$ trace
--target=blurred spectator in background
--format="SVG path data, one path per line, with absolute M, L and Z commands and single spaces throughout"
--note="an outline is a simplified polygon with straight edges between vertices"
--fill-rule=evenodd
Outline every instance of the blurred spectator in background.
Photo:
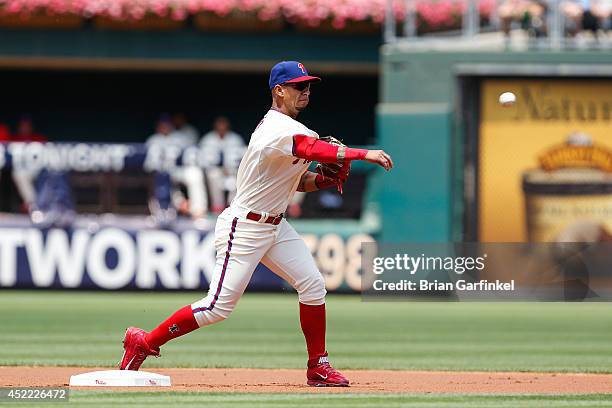
M 41 134 L 36 132 L 33 124 L 31 116 L 28 114 L 24 114 L 20 116 L 18 121 L 15 134 L 14 133 L 10 141 L 17 142 L 46 142 L 48 141 L 47 137 Z
M 502 30 L 506 36 L 509 36 L 513 24 L 520 24 L 520 27 L 528 32 L 531 37 L 539 37 L 546 34 L 546 25 L 545 23 L 547 10 L 545 1 L 531 0 L 504 0 L 499 7 L 498 12 Z
M 186 114 L 180 112 L 173 115 L 172 120 L 174 126 L 177 132 L 181 133 L 185 140 L 185 144 L 190 145 L 195 145 L 199 138 L 199 131 L 192 125 L 187 122 Z
M 0 123 L 0 142 L 6 142 L 10 141 L 10 131 L 7 125 Z
M 564 15 L 565 21 L 565 30 L 568 35 L 573 36 L 580 31 L 590 31 L 596 36 L 600 29 L 609 29 L 609 20 L 612 4 L 612 0 L 566 0 L 561 5 L 561 9 Z
M 156 181 L 156 203 L 152 212 L 161 219 L 169 218 L 164 214 L 155 214 L 156 210 L 167 212 L 171 201 L 176 209 L 181 213 L 185 213 L 196 219 L 203 217 L 206 213 L 207 207 L 204 175 L 202 169 L 196 166 L 188 166 L 184 167 L 176 167 L 170 171 L 168 177 L 164 174 L 157 174 Z M 185 134 L 176 131 L 170 116 L 164 113 L 157 122 L 156 133 L 149 137 L 146 143 L 148 149 L 159 149 L 163 152 L 170 147 L 181 149 L 187 148 L 193 144 Z M 180 193 L 180 189 L 167 186 L 169 182 L 183 184 L 187 189 L 187 199 Z
M 599 28 L 607 31 L 611 28 L 612 22 L 612 0 L 593 0 L 592 3 L 591 11 L 594 16 L 599 24 Z
M 70 183 L 66 172 L 47 169 L 43 169 L 36 178 L 36 183 L 37 191 L 36 200 L 29 208 L 31 221 L 38 226 L 43 228 L 56 227 L 65 227 L 69 225 L 73 222 L 76 215 L 74 202 Z
M 8 203 L 9 198 L 8 196 L 9 194 L 4 193 L 4 197 L 2 192 L 5 191 L 6 185 L 1 183 L 2 179 L 2 173 L 8 172 L 8 170 L 4 170 L 0 165 L 0 188 L 2 191 L 0 191 L 0 208 L 4 207 L 4 202 Z M 10 142 L 10 131 L 8 126 L 0 122 L 0 144 Z M 0 158 L 0 163 L 4 163 L 4 157 Z M 0 150 L 0 154 L 4 154 L 4 152 Z
M 214 157 L 211 161 L 213 165 L 207 169 L 207 178 L 213 213 L 221 213 L 226 206 L 225 193 L 227 190 L 228 194 L 227 202 L 231 202 L 235 194 L 236 188 L 235 183 L 238 167 L 245 150 L 245 144 L 243 138 L 239 135 L 231 130 L 231 125 L 229 120 L 224 115 L 216 118 L 213 124 L 213 129 L 202 137 L 200 144 L 201 149 L 206 152 L 207 157 Z
M 302 205 L 305 198 L 306 194 L 305 192 L 296 191 L 290 201 L 289 205 L 287 209 L 287 215 L 292 218 L 297 218 L 301 217 L 302 213 Z
M 573 36 L 577 34 L 582 29 L 583 21 L 582 22 L 585 8 L 584 9 L 585 3 L 581 0 L 566 0 L 561 3 L 561 12 L 563 13 L 565 26 L 565 31 L 566 35 Z M 589 7 L 587 4 L 587 10 Z
M 170 115 L 165 113 L 159 116 L 160 117 L 156 125 L 156 132 L 147 139 L 146 143 L 147 147 L 161 146 L 163 147 L 174 146 L 182 149 L 192 145 L 196 142 L 195 141 L 191 142 L 184 134 L 176 131 Z
M 37 200 L 37 194 L 36 181 L 41 171 L 34 169 L 15 168 L 12 172 L 13 180 L 22 199 L 22 211 L 27 212 L 31 212 L 33 207 Z M 33 124 L 32 117 L 28 114 L 22 114 L 17 123 L 16 131 L 10 138 L 10 142 L 21 142 L 25 143 L 36 142 L 44 143 L 48 140 L 46 136 L 36 132 Z M 45 183 L 39 183 L 38 192 L 40 192 Z
M 23 206 L 25 211 L 29 212 L 33 223 L 44 228 L 53 226 L 64 227 L 71 224 L 75 216 L 74 203 L 67 173 L 63 171 L 44 169 L 23 169 L 13 168 L 13 178 L 16 186 L 23 200 Z M 16 131 L 11 138 L 11 142 L 33 143 L 31 142 L 45 143 L 49 140 L 45 135 L 36 132 L 32 117 L 28 114 L 22 114 L 17 122 Z

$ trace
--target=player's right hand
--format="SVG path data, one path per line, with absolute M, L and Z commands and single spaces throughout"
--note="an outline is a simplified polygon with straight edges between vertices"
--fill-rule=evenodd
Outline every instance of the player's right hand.
M 384 168 L 387 172 L 394 166 L 391 156 L 382 150 L 369 150 L 366 155 L 365 158 L 366 161 L 377 164 Z

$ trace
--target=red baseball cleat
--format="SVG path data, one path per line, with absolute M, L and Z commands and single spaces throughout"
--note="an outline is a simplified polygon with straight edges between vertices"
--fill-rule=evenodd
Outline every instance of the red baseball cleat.
M 144 330 L 134 327 L 127 328 L 123 342 L 124 351 L 120 366 L 120 370 L 130 370 L 137 371 L 148 356 L 152 355 L 158 357 L 160 356 L 160 352 L 159 348 L 153 349 L 146 342 L 145 337 L 146 333 Z
M 317 358 L 308 361 L 307 380 L 307 384 L 311 386 L 322 387 L 348 387 L 349 383 L 348 379 L 330 365 L 327 352 L 325 354 Z

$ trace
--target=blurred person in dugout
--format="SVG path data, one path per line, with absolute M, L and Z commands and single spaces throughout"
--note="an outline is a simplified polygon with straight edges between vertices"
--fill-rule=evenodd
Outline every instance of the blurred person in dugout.
M 564 16 L 566 34 L 572 36 L 581 31 L 590 31 L 597 36 L 599 29 L 608 30 L 610 27 L 610 19 L 612 8 L 612 0 L 567 0 L 561 3 L 561 9 Z
M 194 145 L 197 143 L 200 134 L 196 127 L 189 123 L 185 114 L 181 112 L 173 114 L 172 121 L 176 131 L 182 134 L 185 139 L 185 143 L 189 145 Z
M 167 212 L 172 204 L 179 213 L 188 215 L 195 219 L 201 218 L 206 215 L 207 205 L 204 175 L 202 169 L 196 166 L 174 167 L 167 173 L 158 173 L 155 178 L 155 205 L 152 210 L 155 216 L 159 212 Z M 197 139 L 194 135 L 176 130 L 171 116 L 167 114 L 161 114 L 156 126 L 156 133 L 147 138 L 146 145 L 148 149 L 158 149 L 162 150 L 173 147 L 181 150 L 196 144 Z M 184 185 L 187 192 L 187 198 L 183 195 L 177 185 Z
M 3 123 L 0 122 L 0 143 L 5 143 L 10 142 L 10 131 L 7 125 Z
M 41 170 L 22 168 L 14 168 L 12 171 L 13 180 L 22 200 L 22 212 L 30 212 L 36 204 L 37 194 L 36 182 Z M 45 143 L 48 141 L 47 137 L 35 131 L 32 119 L 29 114 L 22 114 L 18 120 L 15 133 L 9 136 L 9 143 L 20 142 L 25 143 L 36 142 Z
M 512 28 L 513 24 L 520 25 L 522 29 L 527 31 L 531 37 L 540 37 L 546 34 L 546 15 L 547 9 L 545 0 L 504 0 L 498 8 L 498 14 L 500 21 L 502 32 L 508 37 Z
M 231 202 L 236 192 L 236 177 L 239 165 L 246 148 L 243 138 L 239 135 L 231 130 L 231 123 L 225 116 L 220 116 L 215 119 L 212 130 L 204 135 L 200 142 L 200 146 L 201 150 L 211 164 L 206 171 L 206 175 L 212 210 L 214 213 L 219 214 L 225 209 L 226 204 Z M 227 191 L 227 202 L 225 196 Z

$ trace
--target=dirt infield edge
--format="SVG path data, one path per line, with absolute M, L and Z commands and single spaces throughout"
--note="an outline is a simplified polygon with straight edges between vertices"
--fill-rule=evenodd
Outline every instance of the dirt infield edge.
M 491 372 L 404 371 L 376 370 L 347 370 L 342 372 L 351 380 L 350 388 L 327 388 L 323 390 L 306 386 L 304 370 L 289 369 L 189 368 L 150 368 L 144 370 L 170 376 L 172 381 L 172 387 L 147 387 L 146 390 L 183 391 L 273 393 L 315 392 L 450 394 L 612 394 L 612 374 L 554 373 Z M 68 385 L 70 376 L 92 371 L 107 370 L 109 368 L 75 367 L 35 367 L 16 366 L 12 367 L 0 367 L 0 387 L 63 387 Z M 124 389 L 134 390 L 133 386 Z

